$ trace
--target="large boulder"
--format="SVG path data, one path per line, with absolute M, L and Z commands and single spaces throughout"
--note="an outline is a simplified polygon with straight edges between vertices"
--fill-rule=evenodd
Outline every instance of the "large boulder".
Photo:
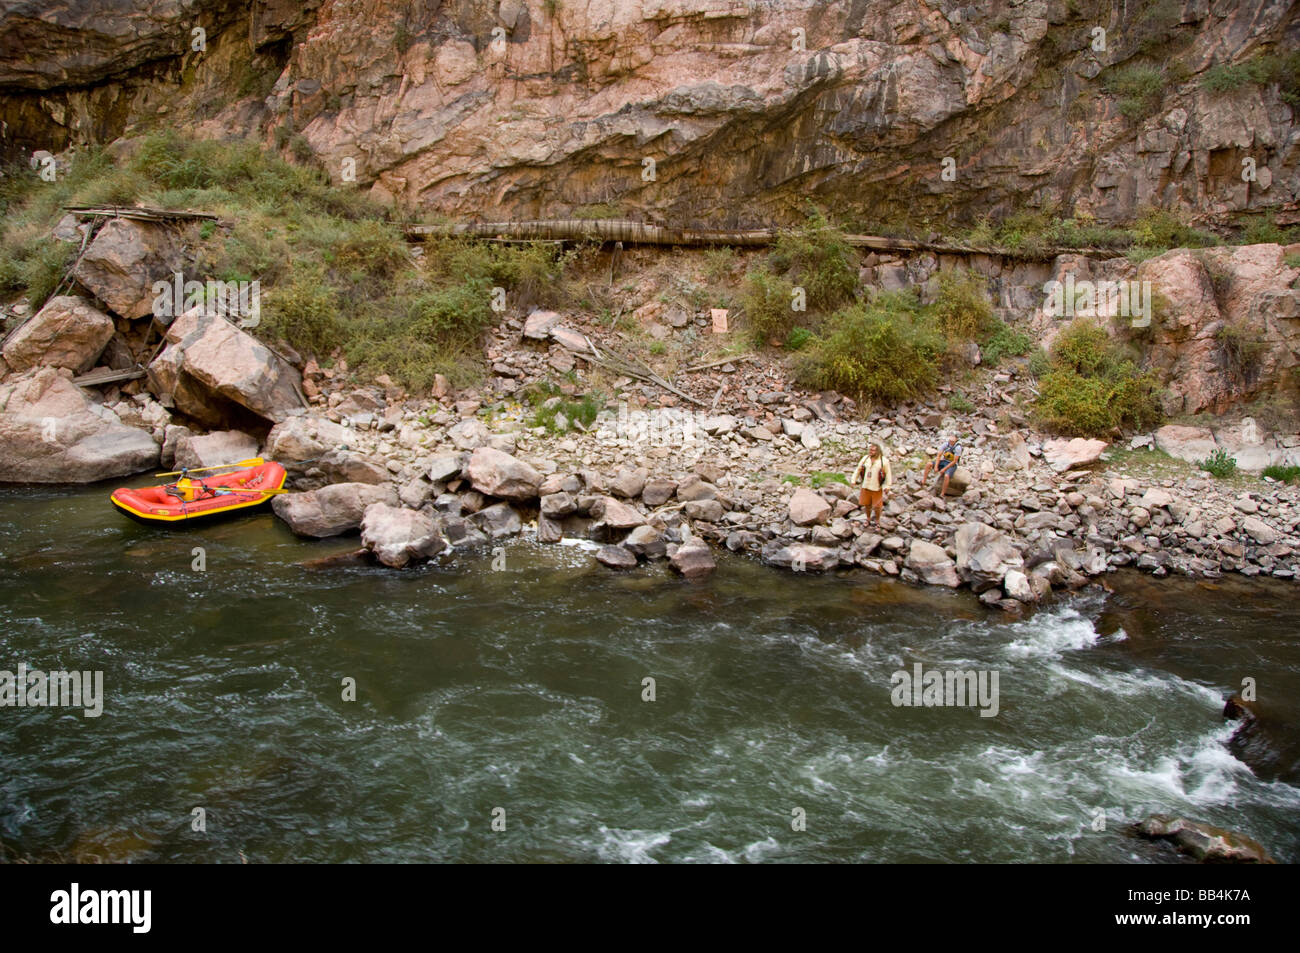
M 338 449 L 328 451 L 321 455 L 316 464 L 329 482 L 356 482 L 376 485 L 387 481 L 392 477 L 383 461 L 356 451 Z
M 600 547 L 595 556 L 597 561 L 609 568 L 620 569 L 634 568 L 637 564 L 637 557 L 623 546 L 610 544 Z
M 150 366 L 152 388 L 160 398 L 167 397 L 183 412 L 197 417 L 204 409 L 201 402 L 213 396 L 229 401 L 266 420 L 281 422 L 302 405 L 298 389 L 302 382 L 298 371 L 249 334 L 219 315 L 194 308 L 175 320 L 166 333 L 168 345 Z M 200 402 L 197 412 L 192 409 L 196 401 Z
M 1036 602 L 1038 595 L 1027 575 L 1019 569 L 1011 569 L 1006 573 L 1003 583 L 1004 590 L 1008 598 L 1024 603 Z
M 461 474 L 465 462 L 462 454 L 441 454 L 429 458 L 425 463 L 428 479 L 435 483 L 444 483 L 456 478 Z
M 643 525 L 633 528 L 621 544 L 636 556 L 651 559 L 663 558 L 666 551 L 666 544 L 661 533 L 652 526 Z
M 611 496 L 601 496 L 596 499 L 590 508 L 591 516 L 597 521 L 592 525 L 595 532 L 628 530 L 646 523 L 646 518 L 632 506 Z
M 172 466 L 177 469 L 184 467 L 194 468 L 217 466 L 255 457 L 259 447 L 259 440 L 242 431 L 219 431 L 203 435 L 182 435 L 175 446 Z
M 368 507 L 376 503 L 383 503 L 396 508 L 398 501 L 396 489 L 391 483 L 379 485 L 355 483 L 339 483 L 308 492 L 280 495 L 273 498 L 271 505 L 276 515 L 287 523 L 290 529 L 298 535 L 319 538 L 334 536 L 360 529 L 363 517 Z
M 1031 455 L 1027 444 L 1020 431 L 1012 431 L 1005 440 L 1006 452 L 1003 463 L 1010 469 L 1021 471 L 1026 471 L 1030 470 Z
M 714 571 L 716 564 L 707 543 L 697 538 L 693 538 L 679 545 L 669 560 L 671 567 L 685 578 L 692 581 L 704 578 Z
M 429 558 L 444 551 L 447 545 L 438 525 L 431 517 L 420 511 L 406 509 L 383 502 L 375 502 L 366 508 L 361 521 L 362 543 L 380 563 L 391 568 L 402 568 L 411 562 Z
M 1109 444 L 1105 441 L 1096 439 L 1074 438 L 1069 440 L 1055 439 L 1046 441 L 1043 445 L 1043 457 L 1054 471 L 1059 472 L 1089 466 L 1096 463 Z
M 267 457 L 287 466 L 308 461 L 316 461 L 329 451 L 338 449 L 348 444 L 354 437 L 351 431 L 340 425 L 321 418 L 298 415 L 289 418 L 273 427 L 267 436 L 265 452 Z
M 501 502 L 482 509 L 472 515 L 469 521 L 492 539 L 496 539 L 519 534 L 522 529 L 522 522 L 517 512 L 507 502 Z
M 610 482 L 609 487 L 610 492 L 616 496 L 627 499 L 634 499 L 641 496 L 650 475 L 648 470 L 644 468 L 622 468 Z
M 959 465 L 950 477 L 945 496 L 960 496 L 968 489 L 973 480 L 973 473 L 965 467 Z M 935 481 L 941 486 L 941 478 Z
M 502 451 L 480 445 L 471 455 L 467 469 L 471 485 L 485 495 L 512 500 L 529 500 L 537 497 L 543 477 L 539 471 L 525 462 Z
M 571 494 L 565 491 L 561 490 L 557 492 L 545 495 L 540 498 L 540 513 L 547 518 L 558 520 L 575 512 L 577 508 L 576 503 Z
M 21 372 L 39 365 L 66 368 L 78 373 L 86 371 L 93 367 L 113 336 L 115 328 L 112 319 L 80 296 L 61 295 L 49 299 L 41 310 L 21 327 L 4 345 L 3 354 L 5 361 L 12 370 Z
M 1254 516 L 1248 516 L 1241 522 L 1241 528 L 1243 532 L 1260 545 L 1269 545 L 1276 542 L 1279 538 L 1280 534 L 1266 523 Z
M 114 413 L 87 399 L 83 390 L 54 368 L 42 368 L 0 383 L 0 482 L 85 483 L 129 475 L 158 466 L 161 448 L 148 431 L 124 425 Z
M 524 337 L 531 340 L 544 341 L 549 339 L 551 330 L 563 319 L 559 313 L 552 311 L 535 309 L 528 315 L 522 332 Z
M 800 543 L 786 544 L 779 540 L 775 540 L 763 548 L 761 555 L 762 561 L 768 565 L 799 571 L 822 572 L 836 568 L 840 561 L 838 550 L 827 547 Z
M 1169 455 L 1185 461 L 1195 463 L 1208 457 L 1217 447 L 1213 432 L 1207 427 L 1198 427 L 1175 425 L 1166 425 L 1155 431 L 1154 441 L 1157 448 Z
M 956 554 L 955 567 L 958 574 L 977 593 L 1000 585 L 1009 571 L 1023 569 L 1024 559 L 1006 535 L 990 526 L 976 522 L 969 522 L 961 526 L 955 535 L 954 544 Z
M 798 526 L 824 523 L 832 511 L 832 506 L 819 494 L 808 488 L 800 487 L 793 494 L 788 505 L 788 514 L 791 521 Z
M 74 269 L 74 277 L 118 315 L 129 318 L 140 318 L 151 314 L 156 296 L 153 291 L 154 282 L 161 280 L 171 280 L 175 272 L 180 271 L 183 257 L 174 230 L 168 227 L 123 219 L 110 219 L 99 231 Z
M 915 572 L 927 584 L 945 586 L 955 588 L 962 582 L 957 573 L 954 562 L 940 546 L 923 540 L 913 540 L 904 565 Z

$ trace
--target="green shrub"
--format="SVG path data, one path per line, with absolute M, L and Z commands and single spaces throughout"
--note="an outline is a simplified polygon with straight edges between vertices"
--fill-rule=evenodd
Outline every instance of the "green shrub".
M 274 286 L 265 295 L 263 322 L 261 328 L 265 334 L 285 340 L 298 350 L 323 357 L 347 343 L 348 335 L 347 328 L 340 316 L 337 295 L 334 289 L 325 283 L 322 273 L 318 269 L 302 268 L 297 270 L 290 282 Z
M 1102 83 L 1107 92 L 1118 98 L 1120 112 L 1129 119 L 1141 119 L 1154 113 L 1159 106 L 1166 82 L 1161 70 L 1153 66 L 1129 65 L 1112 69 Z
M 1290 268 L 1300 268 L 1300 254 L 1292 253 L 1294 254 L 1289 254 L 1284 257 L 1284 264 Z
M 1259 244 L 1268 243 L 1284 245 L 1300 240 L 1300 228 L 1293 227 L 1285 228 L 1278 226 L 1271 217 L 1263 215 L 1256 215 L 1248 218 L 1245 222 L 1240 240 L 1242 244 Z
M 992 331 L 995 321 L 983 278 L 970 271 L 951 271 L 940 274 L 938 294 L 932 308 L 938 327 L 951 344 L 978 338 Z
M 980 342 L 982 362 L 991 367 L 996 367 L 1006 356 L 1022 356 L 1029 353 L 1035 344 L 1032 336 L 1014 328 L 999 320 L 995 320 L 992 327 Z
M 1300 484 L 1300 467 L 1293 467 L 1289 465 L 1276 463 L 1266 466 L 1260 476 L 1265 476 L 1282 484 Z
M 1135 244 L 1140 247 L 1165 250 L 1177 247 L 1195 248 L 1212 246 L 1219 243 L 1217 238 L 1209 233 L 1199 231 L 1188 226 L 1174 212 L 1150 207 L 1140 213 L 1133 227 Z
M 485 279 L 477 278 L 446 287 L 413 286 L 405 288 L 385 301 L 383 311 L 376 310 L 354 319 L 345 352 L 351 364 L 372 374 L 389 373 L 414 390 L 430 386 L 436 373 L 444 373 L 454 382 L 465 381 L 479 361 L 479 338 L 495 317 L 490 308 L 490 289 Z
M 604 401 L 595 395 L 588 394 L 577 400 L 569 400 L 561 394 L 559 388 L 549 382 L 541 382 L 528 388 L 523 396 L 533 409 L 529 426 L 546 428 L 551 433 L 565 433 L 575 420 L 584 427 L 589 429 L 604 406 Z M 558 419 L 562 415 L 569 424 L 562 426 Z
M 1203 87 L 1213 92 L 1228 92 L 1237 90 L 1248 85 L 1262 85 L 1268 83 L 1272 74 L 1272 67 L 1268 58 L 1258 56 L 1237 64 L 1218 64 L 1205 71 L 1201 81 Z
M 1047 360 L 1047 370 L 1039 376 L 1039 395 L 1033 408 L 1045 427 L 1061 433 L 1100 436 L 1118 427 L 1148 428 L 1162 420 L 1159 385 L 1152 371 L 1140 371 L 1133 360 L 1110 340 L 1105 330 L 1081 318 L 1062 331 L 1054 342 Z
M 954 411 L 961 413 L 968 413 L 974 409 L 974 405 L 961 392 L 956 392 L 948 399 L 949 407 Z
M 818 211 L 801 228 L 783 232 L 778 236 L 769 257 L 773 270 L 789 279 L 791 285 L 805 288 L 808 309 L 819 313 L 830 313 L 852 297 L 858 282 L 856 253 L 846 240 L 843 232 L 829 224 Z
M 325 262 L 353 284 L 365 283 L 372 286 L 389 282 L 412 261 L 402 232 L 396 227 L 383 222 L 367 221 L 343 230 L 322 252 Z
M 1259 54 L 1243 62 L 1235 64 L 1218 64 L 1207 70 L 1202 78 L 1202 87 L 1217 93 L 1235 92 L 1249 85 L 1262 86 L 1277 84 L 1282 100 L 1293 106 L 1300 105 L 1300 51 L 1294 51 L 1287 54 Z
M 714 283 L 721 283 L 729 278 L 736 261 L 734 249 L 729 246 L 711 247 L 703 251 L 704 273 L 708 280 Z
M 1266 346 L 1257 332 L 1244 321 L 1237 320 L 1225 322 L 1217 331 L 1215 337 L 1223 348 L 1229 368 L 1238 379 L 1245 381 L 1250 380 L 1258 369 L 1256 362 Z
M 757 344 L 765 344 L 773 340 L 783 340 L 790 335 L 801 312 L 792 311 L 793 283 L 785 277 L 774 274 L 766 265 L 761 265 L 746 274 L 740 293 L 740 304 L 746 316 L 750 332 Z
M 843 473 L 826 471 L 814 471 L 809 474 L 809 483 L 813 489 L 819 489 L 828 484 L 833 482 L 847 485 L 848 481 Z
M 1283 483 L 1300 484 L 1300 466 L 1290 465 L 1274 465 L 1266 466 L 1261 475 Z
M 1027 365 L 1027 369 L 1032 376 L 1036 378 L 1040 378 L 1047 374 L 1051 369 L 1051 360 L 1046 350 L 1042 347 L 1038 347 L 1031 350 Z
M 805 328 L 801 327 L 794 327 L 788 335 L 785 343 L 787 348 L 792 351 L 796 351 L 802 348 L 812 337 L 812 332 Z
M 889 310 L 877 303 L 850 306 L 830 317 L 825 331 L 801 354 L 796 366 L 796 373 L 802 383 L 821 389 L 831 388 L 856 397 L 891 403 L 918 397 L 934 386 L 945 349 L 943 339 L 927 315 L 909 309 Z
M 1196 462 L 1199 468 L 1208 472 L 1217 479 L 1231 478 L 1236 472 L 1237 465 L 1235 458 L 1226 453 L 1222 448 L 1216 448 L 1208 457 Z

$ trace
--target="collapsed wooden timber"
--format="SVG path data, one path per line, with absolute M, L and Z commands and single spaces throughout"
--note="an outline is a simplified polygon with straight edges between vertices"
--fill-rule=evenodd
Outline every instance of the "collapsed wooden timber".
M 77 385 L 84 387 L 92 387 L 144 378 L 147 372 L 144 368 L 137 364 L 133 368 L 125 369 L 99 368 L 74 378 L 72 382 Z
M 95 206 L 64 206 L 65 210 L 80 218 L 122 218 L 134 220 L 159 223 L 182 220 L 202 220 L 219 221 L 219 216 L 211 213 L 143 207 Z
M 573 351 L 575 355 L 589 362 L 621 375 L 657 386 L 683 399 L 706 408 L 709 404 L 694 397 L 664 379 L 643 361 L 633 355 L 623 353 L 606 343 L 596 345 L 588 335 L 582 335 L 588 350 Z
M 738 230 L 677 228 L 624 220 L 557 219 L 545 220 L 444 224 L 418 224 L 405 227 L 409 239 L 459 237 L 490 240 L 528 242 L 543 241 L 594 241 L 676 246 L 718 246 L 759 247 L 773 244 L 784 231 L 779 229 Z M 1119 253 L 1109 249 L 1055 247 L 1032 251 L 970 246 L 940 242 L 929 242 L 881 236 L 851 234 L 843 236 L 849 245 L 876 251 L 972 255 L 979 254 L 1028 260 L 1049 260 L 1060 254 L 1078 254 L 1096 257 L 1114 257 Z

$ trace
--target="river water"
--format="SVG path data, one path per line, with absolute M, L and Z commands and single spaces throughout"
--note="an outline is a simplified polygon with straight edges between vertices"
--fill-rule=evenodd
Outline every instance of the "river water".
M 660 565 L 620 575 L 595 565 L 588 550 L 512 541 L 495 563 L 485 554 L 400 572 L 364 567 L 309 569 L 302 562 L 355 547 L 355 540 L 299 541 L 268 513 L 183 532 L 133 525 L 108 506 L 106 488 L 0 488 L 0 669 L 102 670 L 105 708 L 98 719 L 71 708 L 0 708 L 0 853 L 11 859 L 137 861 L 551 861 L 1180 862 L 1169 848 L 1131 838 L 1124 826 L 1153 812 L 1180 813 L 1254 836 L 1281 861 L 1300 860 L 1300 589 L 1267 580 L 1201 582 L 1126 576 L 1015 621 L 982 608 L 969 593 L 916 589 L 860 573 L 797 577 L 724 555 L 710 580 L 687 585 Z M 998 714 L 983 718 L 976 707 L 903 707 L 891 703 L 891 675 L 922 666 L 998 673 Z M 1235 747 L 1219 712 L 1245 676 L 1256 680 L 1264 732 Z M 344 678 L 356 680 L 356 701 L 344 700 Z M 194 547 L 203 547 L 206 571 L 194 571 Z M 199 806 L 207 830 L 193 830 Z

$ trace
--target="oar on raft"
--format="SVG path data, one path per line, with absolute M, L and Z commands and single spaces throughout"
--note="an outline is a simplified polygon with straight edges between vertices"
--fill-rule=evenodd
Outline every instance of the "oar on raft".
M 243 467 L 249 467 L 260 466 L 265 462 L 263 458 L 251 458 L 245 460 L 230 464 L 185 469 L 180 471 L 173 471 L 153 474 L 156 477 L 162 477 L 192 473 L 197 472 L 205 472 L 210 470 Z

